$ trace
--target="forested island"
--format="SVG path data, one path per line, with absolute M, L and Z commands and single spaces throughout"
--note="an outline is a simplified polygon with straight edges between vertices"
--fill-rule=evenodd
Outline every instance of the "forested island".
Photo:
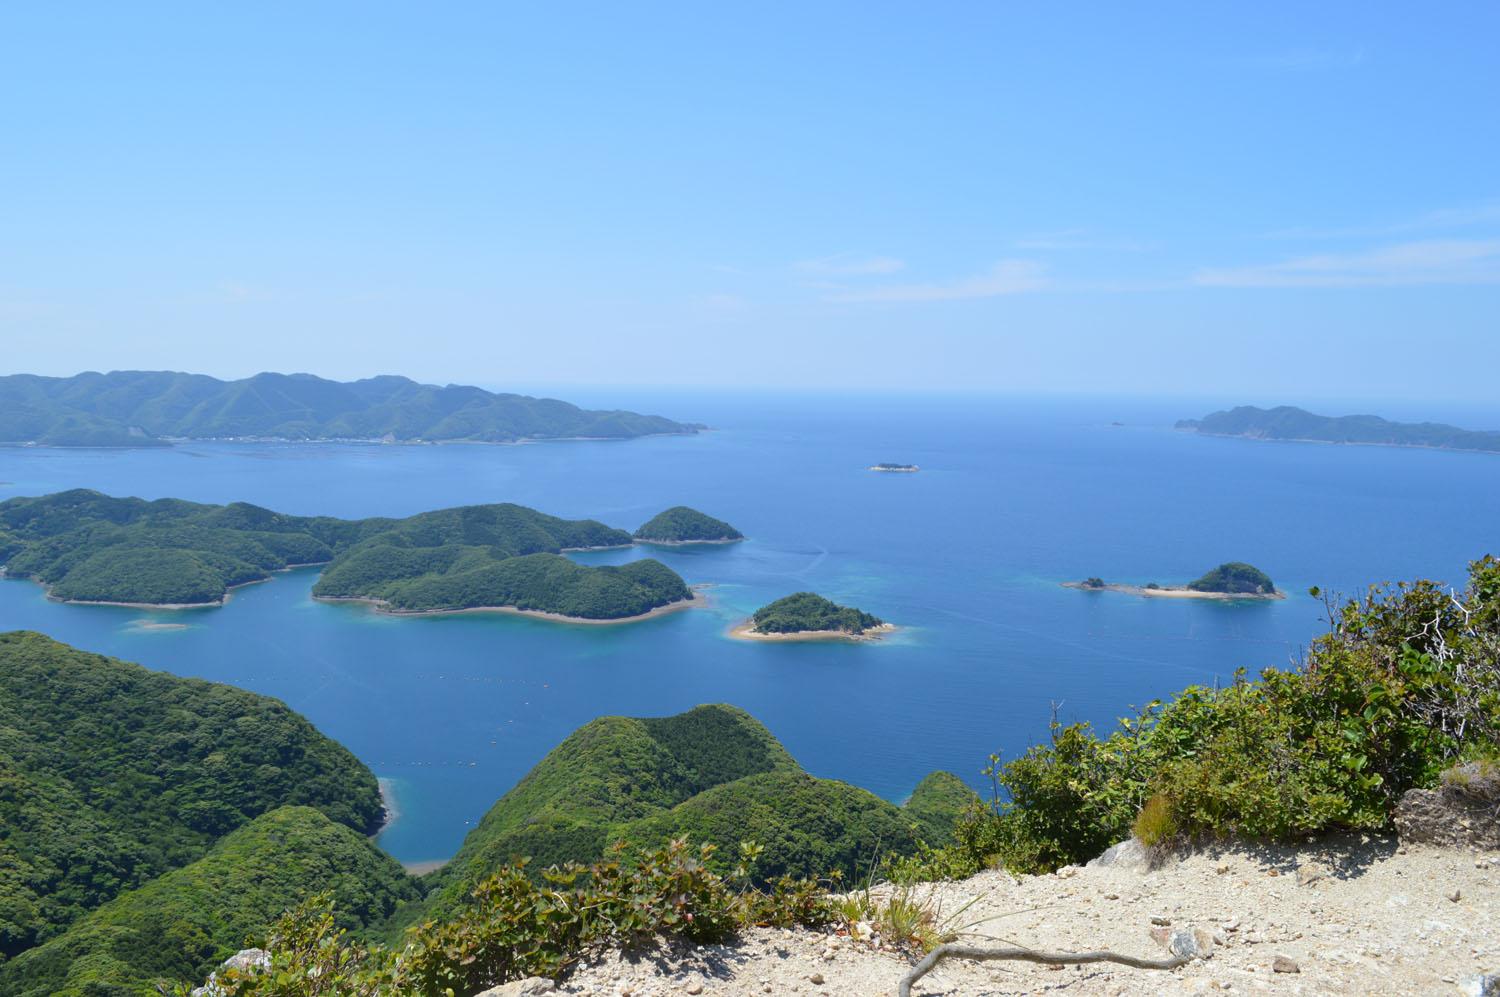
M 559 400 L 492 392 L 472 386 L 421 384 L 403 377 L 386 375 L 345 383 L 306 374 L 262 373 L 242 380 L 222 381 L 209 376 L 163 371 L 118 371 L 61 378 L 19 374 L 0 377 L 0 443 L 87 447 L 166 447 L 179 440 L 347 440 L 397 442 L 489 442 L 578 438 L 623 439 L 648 435 L 695 433 L 705 426 L 620 410 L 590 411 Z
M 757 610 L 748 621 L 732 629 L 730 635 L 741 639 L 783 641 L 790 640 L 851 639 L 872 639 L 895 627 L 877 617 L 856 608 L 841 606 L 813 592 L 799 592 L 779 599 Z
M 1321 416 L 1296 407 L 1284 406 L 1267 409 L 1242 405 L 1230 410 L 1214 412 L 1200 419 L 1187 419 L 1176 422 L 1175 429 L 1207 435 L 1237 437 L 1264 440 L 1413 447 L 1500 453 L 1500 431 L 1474 431 L 1440 423 L 1404 423 L 1390 421 L 1375 415 Z
M 744 539 L 744 535 L 728 523 L 685 506 L 677 506 L 662 512 L 634 532 L 635 541 L 665 545 L 705 543 L 730 543 Z
M 1284 599 L 1285 594 L 1276 589 L 1270 577 L 1258 568 L 1244 562 L 1226 562 L 1212 569 L 1197 579 L 1180 586 L 1165 586 L 1152 582 L 1143 585 L 1110 583 L 1096 576 L 1075 582 L 1065 582 L 1063 586 L 1090 591 L 1111 591 L 1136 595 L 1175 598 L 1230 599 Z
M 882 462 L 870 466 L 869 470 L 878 472 L 901 473 L 913 473 L 919 470 L 918 465 L 900 463 Z
M 234 587 L 268 579 L 271 573 L 299 565 L 326 565 L 312 592 L 319 599 L 365 601 L 390 612 L 414 613 L 499 610 L 581 621 L 621 621 L 693 605 L 696 598 L 679 575 L 652 558 L 617 566 L 584 566 L 562 555 L 567 551 L 632 545 L 632 534 L 592 520 L 565 520 L 510 503 L 460 507 L 406 517 L 353 520 L 285 515 L 245 503 L 213 505 L 166 499 L 115 498 L 84 489 L 37 498 L 17 498 L 0 503 L 0 564 L 7 575 L 35 579 L 60 601 L 176 608 L 220 606 Z

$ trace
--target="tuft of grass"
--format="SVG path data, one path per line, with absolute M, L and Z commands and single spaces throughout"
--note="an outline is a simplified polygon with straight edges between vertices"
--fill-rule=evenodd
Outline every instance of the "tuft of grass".
M 1152 848 L 1169 842 L 1178 835 L 1179 829 L 1170 799 L 1160 793 L 1149 798 L 1143 806 L 1132 827 L 1133 835 L 1147 847 Z

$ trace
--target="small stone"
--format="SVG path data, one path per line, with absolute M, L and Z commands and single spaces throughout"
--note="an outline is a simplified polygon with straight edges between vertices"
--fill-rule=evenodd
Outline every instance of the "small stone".
M 1300 865 L 1297 870 L 1296 876 L 1297 886 L 1307 886 L 1327 877 L 1329 872 L 1327 868 L 1317 863 L 1310 862 Z
M 1489 974 L 1482 974 L 1466 978 L 1460 986 L 1462 992 L 1469 997 L 1495 997 L 1500 994 L 1500 972 Z
M 1297 962 L 1290 958 L 1279 954 L 1274 957 L 1271 970 L 1275 973 L 1295 974 L 1300 973 L 1300 967 Z
M 1455 889 L 1446 895 L 1448 900 L 1454 903 L 1458 903 L 1462 898 L 1461 890 Z
M 685 988 L 685 992 L 690 995 L 698 995 L 703 993 L 704 987 L 701 981 L 693 980 L 688 983 Z
M 1078 871 L 1077 867 L 1070 865 L 1059 868 L 1056 872 L 1057 878 L 1066 879 L 1076 876 Z
M 835 958 L 835 952 L 831 949 L 825 949 L 822 954 L 822 959 L 827 962 L 832 962 Z
M 1110 900 L 1119 900 L 1119 894 L 1115 893 L 1110 893 L 1105 895 L 1105 899 Z
M 1279 870 L 1273 868 L 1267 871 L 1267 877 L 1279 877 L 1280 875 Z
M 1170 926 L 1172 922 L 1171 918 L 1169 916 L 1161 915 L 1155 915 L 1150 918 L 1152 925 L 1163 926 Z
M 762 992 L 768 994 L 773 992 L 773 988 L 770 983 L 766 983 L 762 985 Z
M 1150 929 L 1150 937 L 1174 955 L 1185 959 L 1205 959 L 1212 955 L 1214 943 L 1212 937 L 1206 930 L 1200 929 L 1178 928 L 1174 929 L 1162 926 Z
M 1214 868 L 1217 875 L 1224 875 L 1230 872 L 1230 866 L 1226 863 L 1221 863 Z
M 825 981 L 823 974 L 815 972 L 810 975 L 809 980 L 814 986 L 822 986 Z

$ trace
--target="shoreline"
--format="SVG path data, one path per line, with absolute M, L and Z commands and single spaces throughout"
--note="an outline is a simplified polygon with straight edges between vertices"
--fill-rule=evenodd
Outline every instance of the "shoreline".
M 221 598 L 214 601 L 194 603 L 158 603 L 106 600 L 86 600 L 61 598 L 52 595 L 52 587 L 43 583 L 34 576 L 11 575 L 0 567 L 0 579 L 6 579 L 31 582 L 44 588 L 44 598 L 62 605 L 99 606 L 153 610 L 174 611 L 222 608 L 229 602 L 235 590 L 253 585 L 267 583 L 273 580 L 275 575 L 289 572 L 295 569 L 326 566 L 330 561 L 293 564 L 280 568 L 269 569 L 267 577 L 229 585 Z
M 762 633 L 755 630 L 753 620 L 747 620 L 727 630 L 727 636 L 740 640 L 774 643 L 840 641 L 852 643 L 873 643 L 900 628 L 890 623 L 883 623 L 857 634 L 839 630 L 801 631 L 782 633 Z
M 629 436 L 607 436 L 603 437 L 573 436 L 520 437 L 510 440 L 443 439 L 439 440 L 397 440 L 387 441 L 382 438 L 358 438 L 334 437 L 299 439 L 275 437 L 149 437 L 139 444 L 83 444 L 45 443 L 37 441 L 0 441 L 0 447 L 63 449 L 72 450 L 137 450 L 168 449 L 176 446 L 207 443 L 218 444 L 247 444 L 423 446 L 444 445 L 514 446 L 554 442 L 623 442 L 639 439 L 696 435 L 713 431 L 711 427 L 643 433 Z
M 311 596 L 317 602 L 365 604 L 380 615 L 407 618 L 454 616 L 468 614 L 496 614 L 521 616 L 554 622 L 585 625 L 606 626 L 638 622 L 667 615 L 684 610 L 703 607 L 708 604 L 708 597 L 695 587 L 691 596 L 632 616 L 604 619 L 577 617 L 547 611 L 522 609 L 510 606 L 477 607 L 425 610 L 390 610 L 386 601 L 367 597 L 343 597 Z
M 1279 590 L 1270 593 L 1227 593 L 1198 591 L 1179 586 L 1151 588 L 1142 586 L 1111 583 L 1100 586 L 1087 586 L 1082 582 L 1070 581 L 1061 583 L 1062 587 L 1090 592 L 1114 592 L 1145 597 L 1212 600 L 1223 601 L 1273 601 L 1287 599 L 1286 593 Z
M 1221 433 L 1207 432 L 1190 428 L 1178 429 L 1174 426 L 1174 431 L 1211 438 L 1248 440 L 1252 442 L 1314 444 L 1333 446 L 1350 446 L 1431 450 L 1454 453 L 1484 454 L 1494 456 L 1500 455 L 1500 450 L 1447 446 L 1443 445 L 1390 442 L 1321 440 L 1314 438 L 1282 438 L 1240 433 Z
M 748 538 L 742 537 L 701 540 L 669 540 L 635 539 L 631 546 L 637 546 L 641 545 L 671 547 L 710 545 L 726 545 L 744 542 Z

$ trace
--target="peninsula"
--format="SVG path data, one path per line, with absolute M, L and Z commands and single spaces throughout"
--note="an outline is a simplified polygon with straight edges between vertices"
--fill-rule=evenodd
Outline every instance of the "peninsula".
M 1500 453 L 1500 431 L 1474 431 L 1440 423 L 1404 423 L 1390 421 L 1374 415 L 1322 416 L 1289 405 L 1265 409 L 1251 406 L 1242 406 L 1230 410 L 1214 412 L 1200 419 L 1184 419 L 1175 424 L 1175 429 L 1207 435 L 1278 441 L 1335 443 L 1340 444 L 1407 447 Z
M 744 539 L 744 535 L 728 523 L 685 506 L 676 506 L 659 514 L 635 531 L 633 537 L 635 541 L 657 545 L 733 543 Z
M 344 383 L 305 374 L 262 373 L 242 380 L 222 381 L 208 376 L 164 371 L 118 371 L 61 378 L 19 374 L 0 377 L 0 443 L 85 447 L 160 447 L 187 440 L 230 440 L 514 443 L 519 441 L 580 438 L 621 439 L 651 435 L 696 433 L 705 426 L 620 410 L 590 411 L 565 402 L 457 385 L 435 386 L 389 375 Z
M 893 625 L 856 608 L 842 606 L 812 592 L 800 592 L 779 599 L 757 610 L 750 619 L 730 630 L 730 636 L 738 639 L 768 641 L 866 640 L 877 639 L 885 633 L 896 629 Z
M 409 614 L 488 610 L 518 612 L 549 619 L 593 622 L 634 620 L 701 603 L 678 574 L 652 558 L 615 566 L 581 565 L 564 552 L 630 546 L 632 535 L 593 520 L 565 520 L 512 504 L 466 506 L 423 513 L 401 519 L 375 518 L 356 520 L 291 516 L 243 503 L 219 506 L 168 499 L 115 498 L 88 490 L 75 490 L 38 498 L 19 498 L 0 503 L 0 572 L 39 582 L 59 601 L 180 609 L 221 606 L 233 588 L 269 579 L 271 573 L 299 566 L 326 565 L 312 592 L 318 600 L 366 602 L 388 612 Z
M 1107 591 L 1151 597 L 1232 600 L 1254 599 L 1263 600 L 1285 599 L 1285 593 L 1277 590 L 1269 576 L 1253 566 L 1243 562 L 1226 562 L 1211 570 L 1199 578 L 1182 586 L 1163 586 L 1153 582 L 1142 585 L 1110 583 L 1096 576 L 1079 581 L 1063 582 L 1063 586 L 1088 591 Z

